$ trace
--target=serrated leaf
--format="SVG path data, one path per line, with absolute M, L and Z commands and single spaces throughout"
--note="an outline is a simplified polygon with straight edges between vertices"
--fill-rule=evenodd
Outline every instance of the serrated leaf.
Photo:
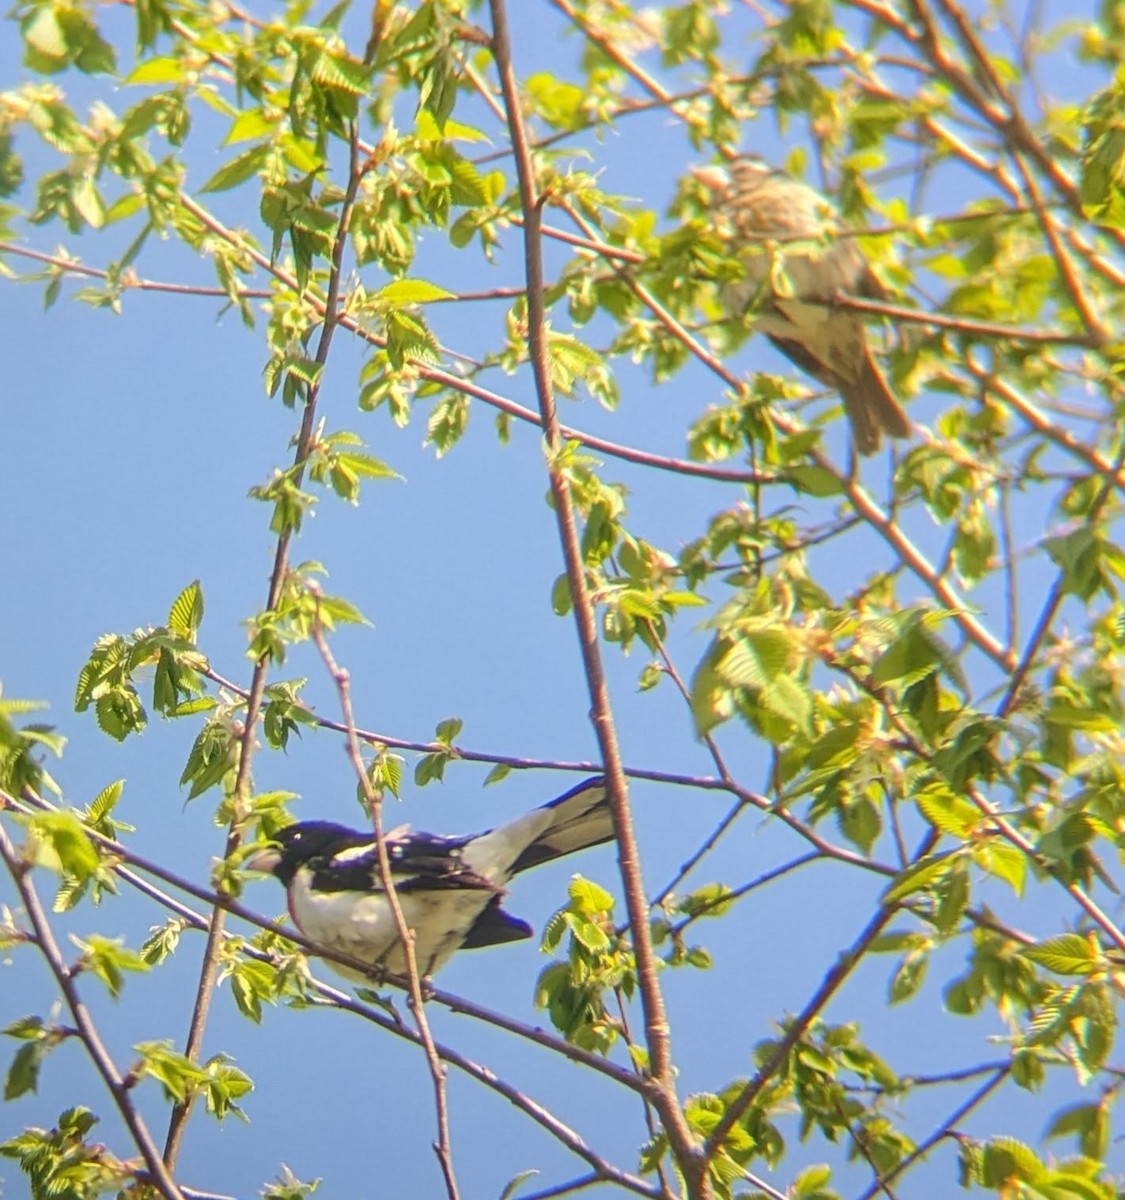
M 1031 946 L 1021 948 L 1021 955 L 1058 974 L 1069 975 L 1089 975 L 1101 967 L 1101 955 L 1099 949 L 1092 945 L 1086 937 L 1078 934 L 1065 934 Z
M 42 1017 L 33 1014 L 16 1020 L 4 1028 L 0 1033 L 21 1040 L 36 1040 L 43 1036 L 47 1027 Z
M 168 618 L 168 627 L 176 636 L 193 643 L 204 614 L 204 600 L 200 581 L 197 579 L 183 589 L 171 606 Z
M 605 931 L 599 926 L 592 922 L 577 920 L 571 923 L 571 930 L 574 937 L 584 946 L 593 953 L 601 953 L 609 948 L 610 940 Z
M 95 848 L 78 818 L 71 812 L 36 813 L 29 821 L 31 857 L 34 862 L 58 873 L 73 877 L 80 883 L 88 879 L 98 868 L 99 858 Z
M 926 820 L 938 830 L 962 839 L 968 838 L 983 818 L 979 809 L 970 802 L 957 795 L 947 786 L 938 781 L 926 785 L 915 794 L 914 799 Z
M 123 945 L 123 939 L 112 939 L 96 934 L 92 934 L 84 940 L 72 935 L 72 940 L 83 952 L 83 968 L 91 971 L 103 982 L 114 999 L 119 997 L 124 985 L 124 971 L 143 973 L 149 970 L 150 965 L 140 954 Z
M 374 479 L 402 479 L 401 475 L 383 461 L 366 454 L 352 451 L 341 451 L 336 456 L 338 462 L 359 477 Z
M 607 913 L 611 911 L 614 905 L 614 900 L 611 894 L 599 885 L 577 874 L 571 880 L 568 889 L 574 911 L 588 917 Z
M 370 87 L 370 69 L 362 63 L 343 55 L 326 52 L 318 53 L 311 66 L 310 75 L 316 82 L 358 97 L 367 93 Z
M 37 1041 L 24 1044 L 16 1053 L 6 1075 L 3 1097 L 5 1101 L 13 1100 L 24 1094 L 33 1093 L 37 1090 L 39 1072 L 44 1052 L 43 1044 Z
M 542 934 L 540 947 L 543 952 L 550 952 L 556 949 L 569 926 L 568 914 L 566 910 L 559 910 L 554 913 L 544 925 Z
M 120 799 L 125 785 L 125 779 L 119 779 L 109 784 L 100 791 L 89 804 L 87 811 L 87 818 L 91 825 L 96 825 L 108 817 Z

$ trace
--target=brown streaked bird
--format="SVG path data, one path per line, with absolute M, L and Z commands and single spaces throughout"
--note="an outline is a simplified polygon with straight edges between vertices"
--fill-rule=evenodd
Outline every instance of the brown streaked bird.
M 806 373 L 840 393 L 859 453 L 870 456 L 880 448 L 883 433 L 905 439 L 913 433 L 911 423 L 870 352 L 863 316 L 832 303 L 841 293 L 863 298 L 881 295 L 881 289 L 854 237 L 830 238 L 840 223 L 835 207 L 815 190 L 749 155 L 725 164 L 695 168 L 692 173 L 710 195 L 716 215 L 724 219 L 746 275 L 722 288 L 722 301 L 736 315 L 754 308 L 753 325 Z M 792 293 L 784 295 L 773 286 L 776 265 L 782 268 Z

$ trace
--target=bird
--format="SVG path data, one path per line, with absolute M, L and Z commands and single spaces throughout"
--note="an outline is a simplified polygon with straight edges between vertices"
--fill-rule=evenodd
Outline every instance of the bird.
M 832 304 L 839 295 L 878 297 L 883 291 L 854 237 L 833 237 L 842 226 L 834 206 L 816 190 L 750 154 L 721 165 L 699 166 L 691 172 L 707 193 L 713 215 L 720 219 L 744 269 L 743 277 L 725 284 L 720 295 L 725 306 L 738 315 L 753 309 L 753 325 L 807 374 L 840 393 L 858 451 L 867 456 L 879 450 L 884 432 L 895 438 L 908 438 L 912 432 L 911 423 L 870 352 L 862 315 Z M 786 280 L 778 286 L 777 265 L 782 266 Z
M 414 938 L 415 961 L 421 977 L 430 978 L 457 950 L 495 945 L 531 937 L 532 926 L 501 907 L 507 881 L 522 871 L 613 839 L 614 829 L 604 778 L 590 778 L 556 799 L 508 823 L 475 835 L 443 836 L 398 827 L 384 836 L 395 893 Z M 390 974 L 405 975 L 408 968 L 393 912 L 381 879 L 375 835 L 329 821 L 307 819 L 281 828 L 270 844 L 249 855 L 242 868 L 274 876 L 286 887 L 288 912 L 301 933 L 312 942 L 370 965 L 368 973 L 328 961 L 331 968 L 346 979 L 371 981 Z

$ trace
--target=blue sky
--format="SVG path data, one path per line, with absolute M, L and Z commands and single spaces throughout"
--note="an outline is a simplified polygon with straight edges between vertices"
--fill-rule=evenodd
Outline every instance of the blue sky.
M 6 696 L 49 700 L 51 720 L 70 740 L 56 772 L 70 802 L 82 805 L 114 778 L 128 779 L 119 815 L 137 826 L 134 848 L 203 884 L 223 843 L 210 794 L 188 805 L 177 782 L 196 727 L 154 720 L 143 736 L 117 745 L 71 707 L 77 674 L 97 636 L 161 622 L 181 587 L 200 578 L 208 603 L 200 643 L 220 674 L 247 681 L 245 619 L 264 603 L 273 547 L 268 510 L 246 494 L 289 460 L 295 416 L 264 394 L 265 340 L 212 300 L 128 292 L 120 317 L 73 301 L 74 285 L 44 314 L 39 285 L 0 285 L 5 368 L 3 505 L 9 568 L 0 596 L 0 675 Z M 367 485 L 358 509 L 323 496 L 292 557 L 324 562 L 330 590 L 356 602 L 373 626 L 343 629 L 332 645 L 351 674 L 360 725 L 422 742 L 446 716 L 462 717 L 465 747 L 556 761 L 596 757 L 573 626 L 550 612 L 550 586 L 562 568 L 537 431 L 514 424 L 510 445 L 497 442 L 491 413 L 477 404 L 464 440 L 440 462 L 424 443 L 425 411 L 405 429 L 354 406 L 362 349 L 339 338 L 328 367 L 321 407 L 329 429 L 355 429 L 404 479 Z M 323 1196 L 439 1195 L 429 1078 L 415 1050 L 340 1013 L 269 1010 L 259 1028 L 241 1019 L 222 988 L 207 1036 L 208 1053 L 227 1051 L 257 1084 L 244 1105 L 250 1124 L 195 1117 L 180 1164 L 185 1184 L 230 1195 L 249 1196 L 286 1161 L 300 1177 L 324 1176 Z M 798 1009 L 870 913 L 880 884 L 819 864 L 766 891 L 762 919 L 750 899 L 736 919 L 699 930 L 716 959 L 713 972 L 664 972 L 684 1095 L 750 1072 L 750 1050 L 781 1014 Z M 643 1133 L 640 1109 L 616 1089 L 547 1054 L 431 1005 L 435 1034 L 546 1102 L 599 1150 L 630 1170 Z M 938 983 L 905 1008 L 883 1008 L 890 959 L 872 960 L 829 1008 L 830 1021 L 863 1020 L 866 1035 L 897 1067 L 923 1073 L 997 1054 L 983 1040 L 1001 1031 L 993 1019 L 959 1023 L 942 1016 Z M 454 1156 L 465 1196 L 496 1196 L 516 1172 L 537 1167 L 543 1187 L 583 1170 L 502 1100 L 451 1073 Z M 588 431 L 661 453 L 684 455 L 687 425 L 722 395 L 713 379 L 691 368 L 657 388 L 641 370 L 624 368 L 619 411 L 563 402 L 563 419 Z M 387 820 L 447 833 L 486 828 L 565 791 L 576 780 L 562 772 L 520 773 L 484 791 L 485 766 L 454 764 L 443 785 L 407 789 Z M 670 684 L 638 693 L 643 651 L 624 659 L 611 647 L 605 655 L 627 764 L 707 775 L 713 768 Z M 187 935 L 173 962 L 129 983 L 117 1005 L 92 995 L 99 1023 L 122 1064 L 135 1041 L 185 1037 L 203 939 Z M 713 513 L 739 499 L 738 488 L 606 461 L 604 476 L 628 485 L 631 529 L 675 553 Z M 590 143 L 607 190 L 630 193 L 663 212 L 693 152 L 664 113 L 625 121 L 605 145 Z M 309 730 L 286 753 L 255 756 L 255 787 L 298 792 L 297 815 L 361 822 L 342 738 Z M 664 884 L 730 805 L 725 794 L 638 783 L 633 794 L 649 890 Z M 456 958 L 440 985 L 531 1022 L 546 1021 L 532 1006 L 534 980 L 545 961 L 533 941 Z M 0 1137 L 82 1101 L 104 1116 L 107 1141 L 119 1139 L 110 1104 L 75 1046 L 63 1046 L 45 1065 L 39 1094 L 0 1108 Z M 693 881 L 740 884 L 804 849 L 781 829 L 750 814 Z M 519 281 L 520 241 L 510 235 L 494 263 L 448 251 L 439 232 L 427 235 L 415 274 L 466 291 Z M 576 869 L 619 892 L 612 850 L 604 848 L 519 878 L 507 906 L 541 929 Z M 514 6 L 519 70 L 569 67 L 580 47 L 546 6 Z M 107 933 L 137 946 L 160 913 L 126 893 L 60 919 L 63 931 Z M 499 303 L 437 307 L 428 314 L 443 341 L 470 354 L 497 342 L 505 308 Z M 0 1020 L 47 1009 L 53 996 L 47 974 L 24 947 L 4 961 Z M 891 558 L 887 547 L 869 535 L 813 556 L 841 593 Z M 732 725 L 718 734 L 733 770 L 747 787 L 768 787 L 768 748 Z M 209 280 L 209 268 L 174 244 L 152 244 L 138 266 L 145 278 Z M 122 242 L 29 228 L 26 244 L 50 253 L 60 241 L 92 265 L 105 264 Z M 338 717 L 335 695 L 315 654 L 299 648 L 282 675 L 309 675 L 308 697 L 322 714 Z M 217 166 L 216 120 L 203 115 L 189 148 L 189 183 L 197 188 Z M 1005 1107 L 1002 1123 L 1038 1133 L 1043 1103 L 1018 1092 Z M 686 675 L 704 643 L 692 613 L 671 640 Z M 134 98 L 109 84 L 65 76 L 67 91 L 124 106 Z M 800 137 L 763 122 L 750 140 L 779 157 Z M 260 881 L 245 898 L 267 916 L 283 911 L 281 890 Z M 136 1093 L 159 1138 L 167 1121 L 155 1084 Z M 0 82 L 10 87 L 23 76 L 11 37 L 0 48 Z M 250 222 L 241 192 L 215 198 L 219 214 Z M 754 340 L 736 365 L 784 369 Z M 529 375 L 491 384 L 533 406 Z M 776 1185 L 826 1150 L 798 1146 Z M 921 521 L 916 536 L 936 554 L 946 533 Z M 1051 576 L 1046 565 L 1026 591 L 1031 614 Z M 941 399 L 923 396 L 910 411 L 924 421 L 940 409 Z M 956 1102 L 946 1095 L 919 1109 L 930 1122 Z M 13 1196 L 21 1187 L 14 1165 L 0 1163 L 0 1178 Z M 887 466 L 878 459 L 864 467 L 876 495 Z M 1022 527 L 1029 546 L 1043 521 L 1029 508 Z M 827 441 L 839 461 L 844 449 L 838 426 Z M 992 619 L 998 595 L 974 597 Z M 948 1181 L 952 1148 L 934 1156 Z M 49 156 L 28 152 L 29 178 Z M 902 588 L 905 603 L 922 598 L 912 581 Z

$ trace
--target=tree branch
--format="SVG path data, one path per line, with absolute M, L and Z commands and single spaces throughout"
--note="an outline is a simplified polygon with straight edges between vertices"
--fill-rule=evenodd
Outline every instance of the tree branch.
M 533 163 L 524 125 L 513 64 L 504 0 L 490 0 L 493 29 L 492 45 L 515 158 L 523 213 L 529 350 L 546 443 L 547 466 L 591 703 L 591 716 L 603 761 L 618 848 L 618 856 L 635 954 L 638 986 L 643 1011 L 650 1073 L 656 1087 L 653 1099 L 690 1196 L 701 1199 L 711 1194 L 705 1163 L 681 1110 L 675 1089 L 668 1022 L 657 974 L 657 965 L 648 922 L 648 904 L 640 865 L 627 789 L 600 652 L 594 607 L 587 584 L 569 485 L 561 458 L 563 445 L 551 382 L 543 301 L 540 229 L 542 197 L 536 193 Z
M 145 1163 L 152 1184 L 166 1200 L 184 1200 L 183 1194 L 175 1182 L 171 1170 L 165 1163 L 143 1119 L 132 1102 L 128 1087 L 105 1046 L 74 981 L 74 975 L 66 963 L 51 928 L 50 922 L 30 878 L 30 864 L 23 861 L 0 821 L 0 853 L 15 885 L 35 935 L 35 941 L 55 980 L 56 986 L 66 1004 L 83 1045 L 111 1095 L 120 1115 Z

